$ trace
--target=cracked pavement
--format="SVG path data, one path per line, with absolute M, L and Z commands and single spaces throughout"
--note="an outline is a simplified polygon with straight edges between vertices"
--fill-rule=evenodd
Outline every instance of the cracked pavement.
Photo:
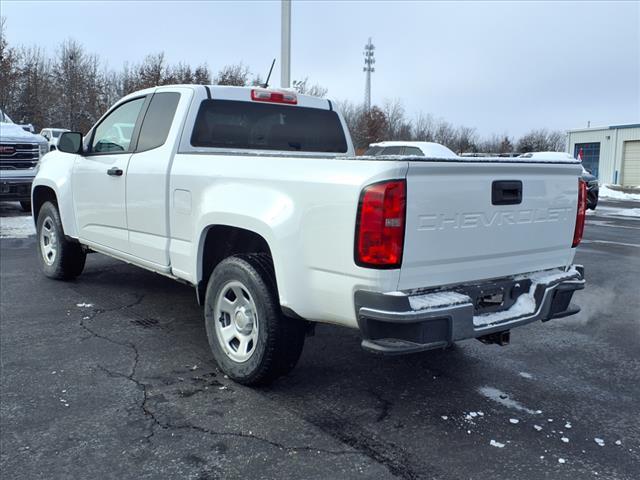
M 586 266 L 588 286 L 575 300 L 585 308 L 580 316 L 514 329 L 510 347 L 488 346 L 475 341 L 463 342 L 451 349 L 401 357 L 380 358 L 360 350 L 357 332 L 332 326 L 318 326 L 315 336 L 308 339 L 299 365 L 292 374 L 267 388 L 251 389 L 233 383 L 218 371 L 208 349 L 202 316 L 192 288 L 97 254 L 89 255 L 84 275 L 69 283 L 47 280 L 37 269 L 34 238 L 0 240 L 0 473 L 10 479 L 166 479 L 240 479 L 302 478 L 306 479 L 539 478 L 636 478 L 640 472 L 640 428 L 638 424 L 640 389 L 640 301 L 637 288 L 640 244 L 640 220 L 607 218 L 598 222 L 597 213 L 588 217 L 585 243 L 575 259 Z M 15 214 L 3 204 L 0 215 Z M 505 447 L 491 446 L 491 439 Z M 499 392 L 492 397 L 481 392 Z

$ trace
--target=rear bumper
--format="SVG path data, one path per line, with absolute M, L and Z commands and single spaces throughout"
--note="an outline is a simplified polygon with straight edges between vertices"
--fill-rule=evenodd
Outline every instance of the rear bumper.
M 462 285 L 439 291 L 415 294 L 399 292 L 385 294 L 363 291 L 356 292 L 355 299 L 358 322 L 363 336 L 362 347 L 368 350 L 384 354 L 400 354 L 445 347 L 459 340 L 481 337 L 493 333 L 504 331 L 539 320 L 544 321 L 576 314 L 581 310 L 570 303 L 573 293 L 584 288 L 584 270 L 582 266 L 573 266 L 566 271 L 558 269 L 530 274 L 474 285 Z M 512 295 L 510 309 L 488 313 L 478 313 L 476 306 L 483 293 L 497 291 L 505 292 L 505 299 Z M 512 293 L 520 288 L 517 295 Z
M 31 188 L 34 177 L 33 175 L 16 176 L 0 176 L 0 200 L 5 201 L 29 201 L 31 196 Z

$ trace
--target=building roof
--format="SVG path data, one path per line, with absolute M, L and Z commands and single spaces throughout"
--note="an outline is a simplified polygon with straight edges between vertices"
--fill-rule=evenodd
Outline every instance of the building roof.
M 606 126 L 585 128 L 571 129 L 566 132 L 570 133 L 577 132 L 591 131 L 610 130 L 619 129 L 636 128 L 640 128 L 640 123 L 628 123 L 630 124 L 625 124 Z

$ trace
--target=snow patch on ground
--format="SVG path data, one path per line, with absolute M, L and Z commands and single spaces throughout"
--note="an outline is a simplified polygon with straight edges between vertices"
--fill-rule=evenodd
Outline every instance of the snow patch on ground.
M 499 448 L 504 448 L 505 444 L 503 443 L 498 442 L 492 439 L 491 441 L 490 439 L 490 445 Z
M 640 194 L 634 193 L 627 193 L 616 190 L 610 188 L 606 185 L 601 185 L 599 188 L 599 197 L 620 200 L 632 200 L 640 201 Z
M 479 393 L 489 399 L 493 401 L 509 408 L 525 412 L 534 415 L 538 412 L 526 407 L 517 401 L 510 398 L 509 395 L 493 387 L 485 386 L 478 389 Z
M 35 235 L 35 229 L 33 219 L 31 216 L 21 216 L 17 217 L 0 217 L 0 238 L 26 238 L 32 235 Z
M 629 217 L 640 218 L 640 208 L 622 208 L 602 207 L 598 207 L 596 214 L 600 215 L 609 216 L 618 216 Z
M 533 375 L 529 373 L 525 372 L 519 372 L 519 376 L 523 377 L 521 378 L 532 379 L 533 377 Z

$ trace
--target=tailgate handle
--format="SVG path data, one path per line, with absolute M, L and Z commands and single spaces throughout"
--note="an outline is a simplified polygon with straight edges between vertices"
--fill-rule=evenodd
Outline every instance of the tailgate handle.
M 516 205 L 522 203 L 522 181 L 516 180 L 504 180 L 500 181 L 492 181 L 492 205 Z

